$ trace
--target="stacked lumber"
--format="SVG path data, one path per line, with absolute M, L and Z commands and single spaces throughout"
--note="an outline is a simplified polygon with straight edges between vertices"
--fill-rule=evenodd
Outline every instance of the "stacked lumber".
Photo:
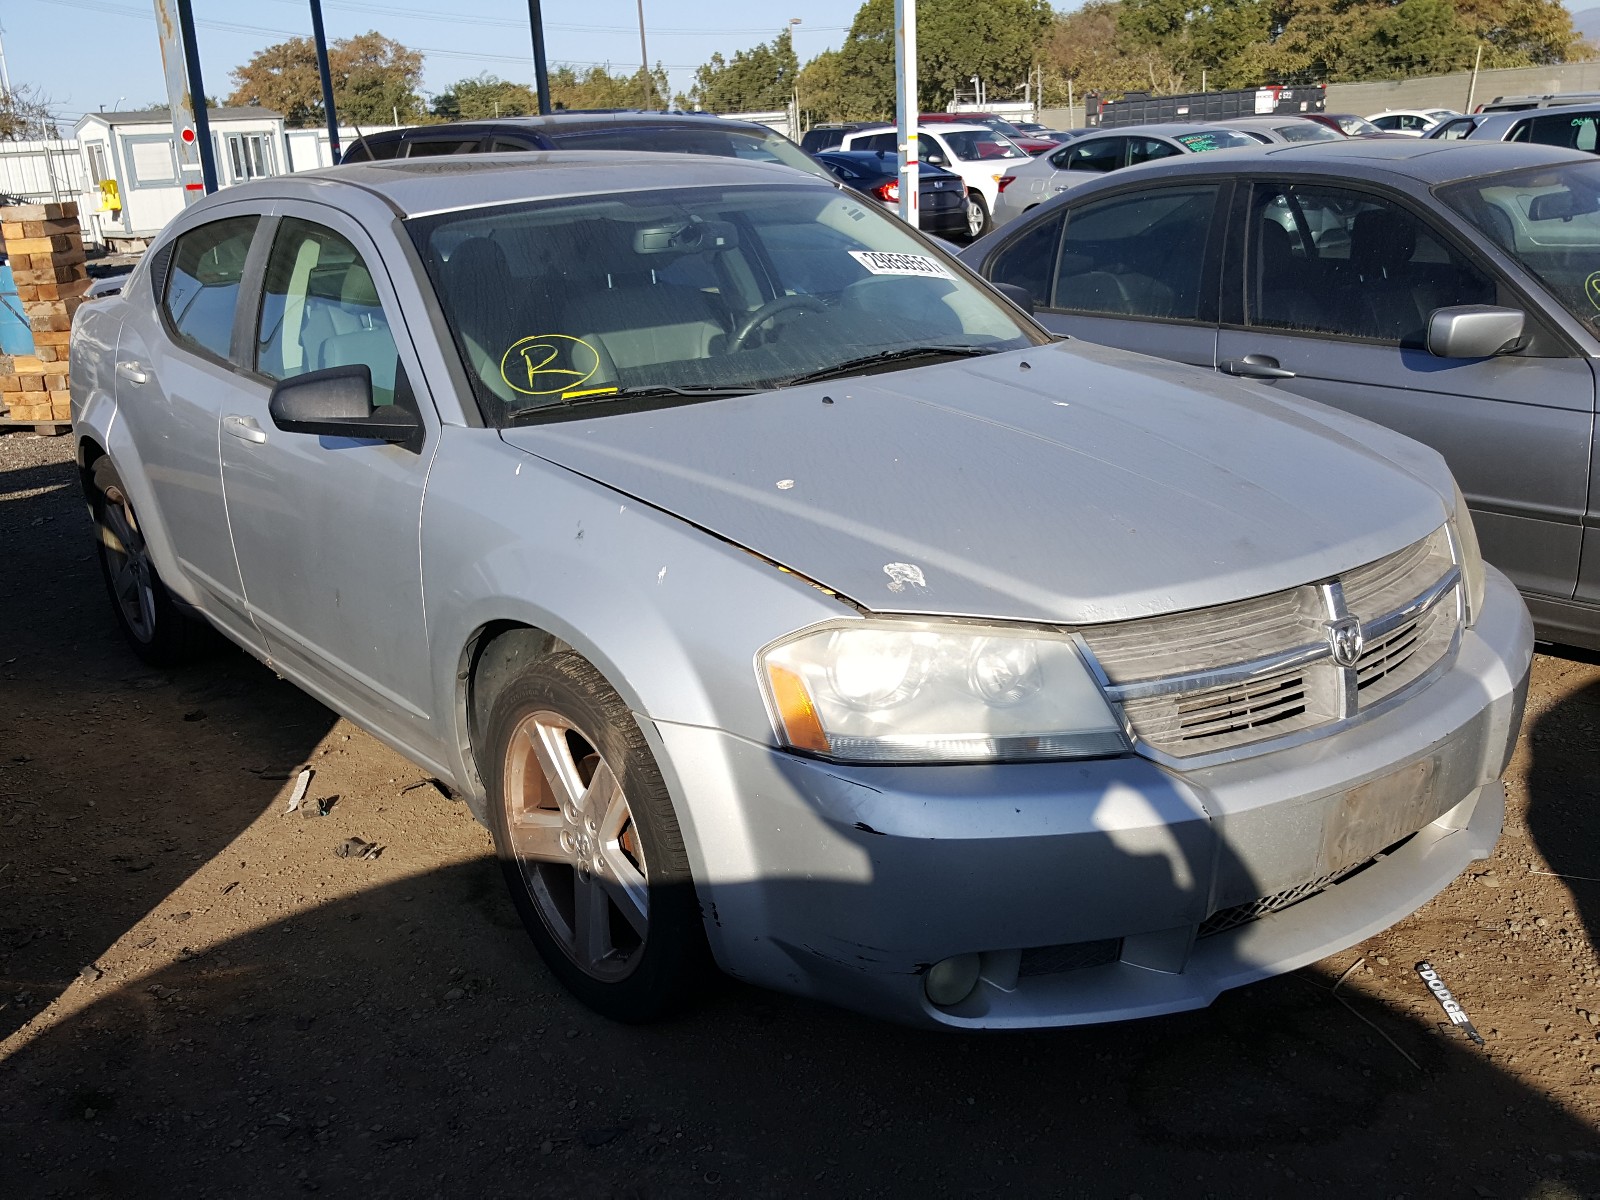
M 36 347 L 32 356 L 0 356 L 0 406 L 13 421 L 59 423 L 71 421 L 68 369 L 71 320 L 90 286 L 76 202 L 0 206 L 0 234 Z

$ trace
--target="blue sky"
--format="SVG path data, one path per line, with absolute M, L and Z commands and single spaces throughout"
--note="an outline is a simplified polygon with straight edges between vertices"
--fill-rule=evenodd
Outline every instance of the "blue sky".
M 12 84 L 30 83 L 49 98 L 65 129 L 85 112 L 122 105 L 136 107 L 165 98 L 152 0 L 0 0 L 0 31 Z M 431 6 L 427 0 L 322 0 L 328 36 L 336 38 L 374 29 L 425 52 L 424 90 L 439 91 L 457 79 L 487 71 L 512 80 L 533 81 L 526 4 L 521 0 L 456 0 Z M 796 49 L 802 62 L 841 42 L 861 0 L 644 0 L 649 57 L 666 65 L 675 91 L 687 89 L 694 68 L 719 49 L 726 55 L 770 38 L 797 16 Z M 264 46 L 311 30 L 307 0 L 193 0 L 206 88 L 221 97 L 231 90 L 228 72 Z M 633 0 L 543 0 L 550 63 L 607 63 L 624 72 L 638 63 L 637 9 Z M 1600 0 L 1568 0 L 1568 7 L 1578 11 Z M 1065 0 L 1057 9 L 1077 8 L 1077 0 Z
M 31 84 L 49 98 L 65 129 L 84 112 L 117 106 L 140 107 L 165 97 L 152 0 L 0 0 L 0 36 L 12 85 Z M 504 78 L 533 82 L 526 0 L 451 0 L 446 5 L 420 0 L 323 0 L 324 20 L 330 40 L 373 29 L 426 53 L 423 89 L 437 92 L 459 78 L 489 71 Z M 802 19 L 794 40 L 801 62 L 841 42 L 861 0 L 644 0 L 649 55 L 666 66 L 675 91 L 688 88 L 694 68 L 719 49 L 726 55 L 775 36 L 793 16 Z M 228 72 L 262 47 L 311 30 L 307 0 L 193 0 L 206 91 L 221 98 L 231 90 Z M 640 55 L 635 0 L 543 0 L 549 62 L 608 63 L 621 72 L 635 69 Z

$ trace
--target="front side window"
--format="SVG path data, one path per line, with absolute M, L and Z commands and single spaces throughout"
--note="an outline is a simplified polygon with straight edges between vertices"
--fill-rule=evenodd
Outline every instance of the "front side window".
M 846 192 L 800 184 L 649 190 L 418 217 L 408 223 L 486 418 L 498 424 L 581 400 L 587 407 L 617 399 L 711 389 L 768 390 L 823 373 L 851 374 L 864 359 L 871 370 L 1020 348 L 1043 337 L 879 207 Z
M 1129 165 L 1135 165 L 1183 153 L 1178 148 L 1168 143 L 1147 138 L 1129 138 Z
M 1038 308 L 1050 307 L 1060 237 L 1068 214 L 1063 210 L 1051 218 L 1037 221 L 995 256 L 986 270 L 986 275 L 995 282 L 1014 285 L 1026 289 Z
M 404 398 L 396 346 L 371 273 L 351 243 L 333 230 L 294 217 L 280 223 L 268 263 L 256 339 L 255 370 L 273 381 L 336 367 L 363 365 L 370 370 L 374 404 L 394 404 L 398 385 Z
M 1051 308 L 1091 314 L 1182 320 L 1210 319 L 1215 297 L 1208 297 L 1203 286 L 1205 251 L 1220 186 L 1159 188 L 1088 203 L 1070 210 L 1056 268 Z
M 1253 327 L 1276 328 L 1409 345 L 1423 345 L 1429 317 L 1439 307 L 1494 303 L 1498 289 L 1489 277 L 1452 248 L 1427 222 L 1385 197 L 1336 187 L 1259 185 L 1253 195 L 1247 268 L 1247 323 Z
M 174 244 L 166 277 L 163 308 L 173 331 L 182 342 L 224 360 L 229 356 L 241 279 L 258 220 L 255 216 L 229 218 L 203 225 L 180 236 Z

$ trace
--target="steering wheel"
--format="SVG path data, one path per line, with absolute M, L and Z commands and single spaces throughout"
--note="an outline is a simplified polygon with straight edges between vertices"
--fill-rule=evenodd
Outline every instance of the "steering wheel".
M 826 311 L 827 306 L 820 298 L 806 293 L 779 297 L 765 304 L 740 323 L 730 338 L 727 352 L 733 354 L 743 350 L 747 341 L 754 331 L 781 313 L 794 309 L 807 309 L 818 312 Z

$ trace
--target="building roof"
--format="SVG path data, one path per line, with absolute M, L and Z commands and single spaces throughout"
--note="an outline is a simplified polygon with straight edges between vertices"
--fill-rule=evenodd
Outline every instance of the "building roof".
M 135 111 L 103 111 L 87 113 L 82 120 L 97 120 L 109 125 L 170 123 L 170 113 L 166 108 Z M 282 114 L 263 107 L 241 106 L 237 107 L 216 107 L 207 109 L 208 120 L 214 123 L 226 121 L 280 119 Z

